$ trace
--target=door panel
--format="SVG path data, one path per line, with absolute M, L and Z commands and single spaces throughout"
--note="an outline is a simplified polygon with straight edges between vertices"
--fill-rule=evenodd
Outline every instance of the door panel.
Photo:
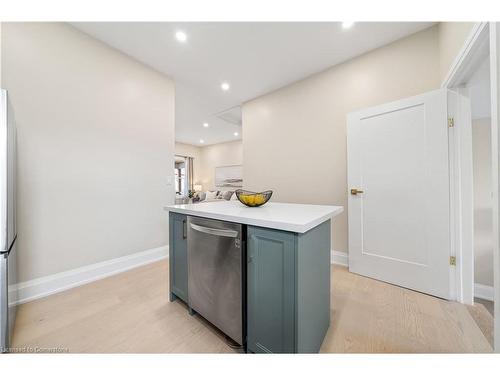
M 186 217 L 187 216 L 175 213 L 170 213 L 169 218 L 170 223 L 169 230 L 170 239 L 169 244 L 169 261 L 170 283 L 171 300 L 175 299 L 175 295 L 186 302 L 188 301 L 188 276 L 187 253 L 187 234 Z
M 365 192 L 361 200 L 363 235 L 363 253 L 371 255 L 396 259 L 402 261 L 423 264 L 428 264 L 427 251 L 419 251 L 425 248 L 425 207 L 421 204 L 425 199 L 425 159 L 423 153 L 419 152 L 425 145 L 425 132 L 421 124 L 425 123 L 425 110 L 423 105 L 419 105 L 400 109 L 389 113 L 383 113 L 359 120 L 362 129 L 360 133 L 361 185 Z M 399 245 L 406 242 L 404 248 Z M 414 199 L 407 199 L 410 194 Z
M 349 267 L 350 271 L 445 298 L 449 297 L 449 258 L 450 252 L 448 135 L 446 90 L 440 90 L 353 113 L 348 115 L 348 189 L 356 188 L 364 192 L 356 195 L 349 194 L 348 200 L 349 224 Z
M 247 269 L 248 309 L 248 337 L 247 344 L 250 351 L 257 353 L 292 353 L 296 351 L 295 338 L 295 244 L 296 238 L 293 233 L 248 226 L 248 265 Z

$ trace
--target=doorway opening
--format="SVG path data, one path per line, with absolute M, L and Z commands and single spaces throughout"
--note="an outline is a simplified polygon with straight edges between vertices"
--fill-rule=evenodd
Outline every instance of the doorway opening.
M 479 315 L 478 324 L 493 347 L 494 286 L 493 231 L 492 151 L 491 124 L 490 59 L 489 52 L 474 70 L 465 84 L 471 103 L 472 132 L 473 186 L 473 224 L 474 298 L 475 313 Z
M 442 86 L 451 90 L 467 98 L 470 102 L 470 122 L 459 119 L 455 130 L 453 142 L 460 156 L 455 158 L 456 166 L 454 170 L 460 185 L 470 185 L 470 192 L 465 188 L 465 198 L 470 197 L 470 201 L 461 201 L 456 205 L 459 221 L 473 227 L 470 242 L 464 241 L 463 228 L 458 227 L 455 231 L 462 240 L 457 247 L 457 266 L 456 275 L 458 300 L 469 305 L 472 316 L 493 348 L 494 345 L 494 253 L 495 249 L 494 232 L 494 178 L 493 159 L 492 87 L 490 45 L 490 25 L 486 23 L 478 23 L 473 29 L 456 62 Z
M 474 258 L 474 297 L 476 302 L 483 303 L 493 316 L 493 287 L 494 283 L 493 272 L 493 219 L 492 184 L 491 121 L 490 67 L 488 54 L 474 71 L 465 86 L 468 90 L 471 102 L 472 132 L 473 174 L 474 230 L 473 244 Z

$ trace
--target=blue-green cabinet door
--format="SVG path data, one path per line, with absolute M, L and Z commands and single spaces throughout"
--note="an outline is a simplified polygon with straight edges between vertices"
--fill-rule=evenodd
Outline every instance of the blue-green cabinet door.
M 187 230 L 186 215 L 179 214 L 171 212 L 169 216 L 169 266 L 170 298 L 172 302 L 177 296 L 186 302 L 188 301 L 188 279 L 187 256 Z
M 247 274 L 247 342 L 248 350 L 255 353 L 292 353 L 296 351 L 295 334 L 295 263 L 296 235 L 293 233 L 262 228 L 248 226 L 247 237 L 248 241 L 247 254 L 248 259 Z

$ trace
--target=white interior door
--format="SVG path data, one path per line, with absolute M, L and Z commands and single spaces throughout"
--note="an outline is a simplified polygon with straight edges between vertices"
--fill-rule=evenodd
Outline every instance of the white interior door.
M 450 210 L 447 105 L 447 92 L 443 89 L 349 114 L 347 118 L 348 170 L 349 271 L 444 298 L 450 299 Z M 351 189 L 363 191 L 357 193 Z

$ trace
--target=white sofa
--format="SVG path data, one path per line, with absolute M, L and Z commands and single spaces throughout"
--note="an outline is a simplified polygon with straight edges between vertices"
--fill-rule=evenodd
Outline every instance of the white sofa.
M 199 195 L 203 199 L 196 201 L 192 202 L 195 203 L 216 202 L 227 201 L 223 196 L 225 193 L 226 195 L 228 191 L 203 191 L 199 193 Z M 189 203 L 189 198 L 185 197 L 176 197 L 175 202 L 175 204 L 185 204 Z M 235 191 L 229 190 L 234 193 L 232 193 L 229 200 L 233 200 L 237 200 L 236 194 L 233 192 Z M 212 197 L 206 198 L 207 195 L 212 195 Z M 217 193 L 215 194 L 206 194 L 208 193 Z

